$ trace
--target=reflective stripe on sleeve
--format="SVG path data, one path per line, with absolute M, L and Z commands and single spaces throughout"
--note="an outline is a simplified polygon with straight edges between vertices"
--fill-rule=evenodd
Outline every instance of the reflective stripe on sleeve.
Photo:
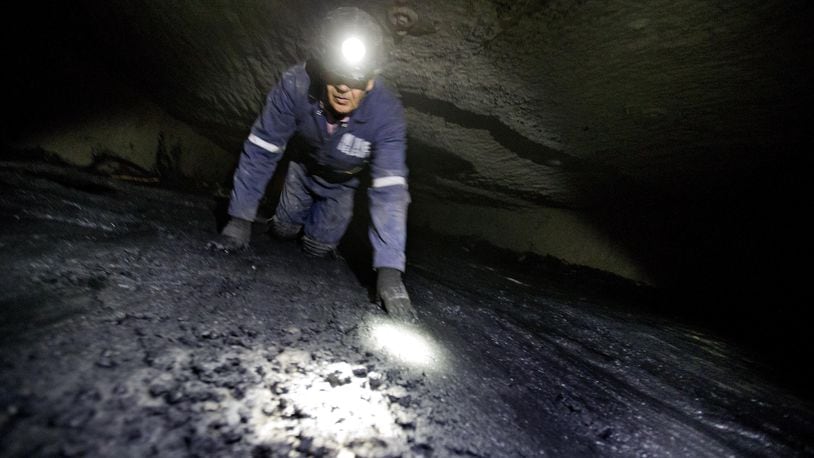
M 374 178 L 372 183 L 372 187 L 377 188 L 391 186 L 396 185 L 400 185 L 407 186 L 407 181 L 405 177 L 397 176 L 386 176 L 388 177 Z
M 248 138 L 249 142 L 260 147 L 261 148 L 272 153 L 276 153 L 280 151 L 279 147 L 263 140 L 254 134 L 250 134 Z

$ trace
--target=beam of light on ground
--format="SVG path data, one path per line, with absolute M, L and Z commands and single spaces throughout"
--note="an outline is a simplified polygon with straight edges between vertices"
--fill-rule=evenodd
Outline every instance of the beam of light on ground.
M 281 419 L 260 422 L 257 426 L 259 437 L 274 437 L 274 431 L 295 424 L 304 431 L 320 440 L 326 440 L 340 444 L 346 444 L 356 440 L 368 440 L 374 438 L 390 439 L 401 434 L 388 408 L 388 403 L 383 393 L 371 390 L 363 380 L 367 379 L 352 377 L 348 363 L 335 363 L 317 368 L 314 372 L 290 374 L 288 380 L 284 383 L 287 393 L 280 397 L 286 401 L 277 407 L 282 409 Z M 347 380 L 339 384 L 332 384 L 327 381 L 329 374 L 335 374 L 336 378 Z
M 441 349 L 424 330 L 416 326 L 387 321 L 379 321 L 370 323 L 369 344 L 375 348 L 402 362 L 412 366 L 424 368 L 429 367 L 439 367 L 442 357 Z

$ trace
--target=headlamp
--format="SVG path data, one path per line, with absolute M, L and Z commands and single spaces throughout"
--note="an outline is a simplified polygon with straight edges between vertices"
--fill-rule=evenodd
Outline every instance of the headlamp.
M 341 49 L 342 56 L 346 62 L 353 65 L 362 61 L 366 54 L 366 48 L 363 42 L 359 39 L 355 37 L 349 37 L 342 42 Z
M 382 67 L 385 62 L 383 32 L 375 19 L 360 9 L 351 7 L 340 7 L 328 14 L 320 28 L 315 57 L 325 73 L 330 73 L 332 79 L 366 83 L 374 77 Z

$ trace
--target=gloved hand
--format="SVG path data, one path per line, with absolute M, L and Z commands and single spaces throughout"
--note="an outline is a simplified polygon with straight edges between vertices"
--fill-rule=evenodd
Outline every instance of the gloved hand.
M 378 296 L 388 314 L 392 317 L 396 319 L 408 322 L 417 322 L 417 316 L 401 278 L 401 272 L 395 268 L 378 268 L 377 283 L 377 290 Z
M 251 237 L 252 222 L 250 221 L 238 218 L 231 218 L 218 237 L 207 244 L 207 248 L 216 250 L 231 251 L 235 251 L 247 248 Z

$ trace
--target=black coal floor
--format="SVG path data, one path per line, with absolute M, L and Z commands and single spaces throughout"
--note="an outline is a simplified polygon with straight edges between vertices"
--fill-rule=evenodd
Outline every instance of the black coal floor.
M 211 198 L 131 184 L 50 165 L 0 162 L 0 455 L 5 456 L 354 456 L 563 456 L 586 455 L 659 456 L 814 455 L 814 416 L 809 405 L 765 379 L 736 347 L 703 332 L 545 281 L 540 275 L 518 273 L 467 258 L 465 252 L 441 246 L 411 254 L 407 283 L 422 320 L 415 328 L 390 322 L 347 261 L 303 257 L 295 243 L 279 242 L 257 233 L 250 251 L 230 254 L 208 252 L 203 248 L 215 230 Z

